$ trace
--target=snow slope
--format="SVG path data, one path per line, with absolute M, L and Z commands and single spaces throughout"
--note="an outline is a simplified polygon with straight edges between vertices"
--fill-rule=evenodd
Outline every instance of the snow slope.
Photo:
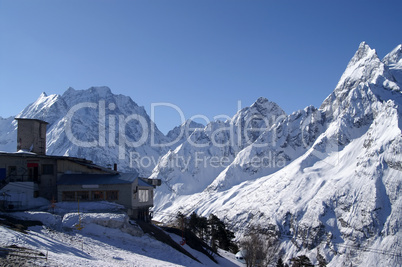
M 174 214 L 180 211 L 186 215 L 194 211 L 202 215 L 213 213 L 222 218 L 236 231 L 239 239 L 250 226 L 259 226 L 264 229 L 273 229 L 282 236 L 282 244 L 287 260 L 297 255 L 305 254 L 316 263 L 319 252 L 331 266 L 349 265 L 368 266 L 398 266 L 402 262 L 401 247 L 402 176 L 401 95 L 400 65 L 401 61 L 400 45 L 381 61 L 376 54 L 366 43 L 362 43 L 346 69 L 333 93 L 326 99 L 318 110 L 310 107 L 290 115 L 259 136 L 254 143 L 244 148 L 227 168 L 222 171 L 206 190 L 200 193 L 182 196 L 172 203 L 164 204 L 163 211 L 158 215 L 156 206 L 157 219 L 162 221 L 171 219 L 165 214 Z M 271 172 L 269 168 L 253 168 L 253 164 L 270 153 L 281 154 L 288 160 L 284 167 Z M 276 161 L 271 156 L 271 167 Z M 262 142 L 268 145 L 261 147 Z
M 285 117 L 285 112 L 276 104 L 267 100 L 266 98 L 259 98 L 252 106 L 244 108 L 237 113 L 234 117 L 226 121 L 215 121 L 210 123 L 203 129 L 198 128 L 179 146 L 175 150 L 171 150 L 165 155 L 161 159 L 153 171 L 151 178 L 157 178 L 162 180 L 162 186 L 158 188 L 155 197 L 155 201 L 156 211 L 163 210 L 166 205 L 170 205 L 177 197 L 201 192 L 208 187 L 221 172 L 235 159 L 237 154 L 243 149 L 254 142 L 261 134 L 264 130 L 268 128 L 277 121 Z
M 130 225 L 130 227 L 139 229 L 135 231 L 129 231 L 123 225 L 128 219 L 126 214 L 102 213 L 81 213 L 81 225 L 83 230 L 77 230 L 78 214 L 55 215 L 47 212 L 27 212 L 14 214 L 11 216 L 29 220 L 36 220 L 44 222 L 46 226 L 36 226 L 30 227 L 27 233 L 18 232 L 0 225 L 0 247 L 16 246 L 34 250 L 47 256 L 47 261 L 44 256 L 36 260 L 30 259 L 31 264 L 38 266 L 229 266 L 240 266 L 225 258 L 217 257 L 219 265 L 213 262 L 203 254 L 187 246 L 183 247 L 202 262 L 200 263 L 193 260 L 169 246 L 154 239 L 142 232 L 138 227 Z M 105 208 L 101 204 L 98 209 Z

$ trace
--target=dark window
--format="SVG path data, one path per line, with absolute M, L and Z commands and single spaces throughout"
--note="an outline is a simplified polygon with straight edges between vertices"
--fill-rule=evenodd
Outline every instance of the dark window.
M 6 178 L 6 168 L 0 168 L 0 181 L 3 180 L 7 179 Z
M 52 164 L 43 164 L 42 167 L 42 174 L 45 175 L 53 175 L 54 173 L 54 165 Z
M 28 174 L 29 180 L 27 181 L 39 182 L 39 176 L 38 167 L 29 167 L 28 170 Z
M 62 200 L 65 201 L 75 201 L 75 192 L 73 191 L 63 191 L 62 194 Z
M 89 200 L 89 192 L 87 191 L 77 191 L 77 199 L 82 200 Z
M 93 191 L 92 194 L 92 199 L 95 200 L 104 200 L 104 195 L 103 191 Z
M 118 200 L 118 191 L 106 191 L 106 200 Z

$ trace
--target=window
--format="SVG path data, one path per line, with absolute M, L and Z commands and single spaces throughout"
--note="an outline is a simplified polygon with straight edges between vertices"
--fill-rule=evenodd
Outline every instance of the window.
M 38 163 L 29 162 L 27 163 L 28 173 L 28 181 L 39 182 L 39 170 Z
M 89 192 L 87 191 L 77 191 L 77 199 L 82 200 L 89 200 Z
M 63 191 L 62 194 L 62 200 L 65 201 L 75 201 L 75 192 L 73 191 Z
M 95 200 L 104 200 L 104 192 L 102 191 L 93 191 L 92 194 L 92 199 Z
M 110 201 L 118 200 L 118 191 L 106 191 L 106 200 L 112 200 Z
M 138 190 L 138 194 L 139 202 L 148 202 L 149 198 L 149 191 L 147 190 L 140 190 L 142 189 Z
M 43 164 L 42 167 L 42 174 L 45 175 L 53 175 L 54 173 L 54 165 L 52 164 Z
M 6 178 L 6 168 L 0 168 L 0 181 L 3 180 L 7 179 Z

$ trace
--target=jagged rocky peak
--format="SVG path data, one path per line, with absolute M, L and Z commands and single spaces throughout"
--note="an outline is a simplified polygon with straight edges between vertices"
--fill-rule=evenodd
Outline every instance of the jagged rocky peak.
M 276 115 L 285 115 L 286 113 L 274 102 L 269 101 L 267 98 L 261 97 L 260 96 L 250 107 L 250 109 L 256 108 L 262 115 L 266 115 L 267 116 L 271 114 Z
M 264 104 L 266 104 L 270 102 L 267 98 L 263 97 L 259 97 L 251 106 L 251 107 L 255 106 L 259 107 L 257 106 L 264 106 Z
M 106 98 L 113 94 L 110 89 L 111 88 L 104 86 L 100 86 L 102 87 L 92 87 L 88 89 L 84 90 L 77 90 L 71 87 L 70 87 L 64 92 L 63 97 L 63 98 L 78 97 L 83 98 L 81 97 L 92 98 Z
M 43 91 L 40 96 L 33 103 L 26 107 L 23 111 L 19 113 L 16 117 L 32 118 L 44 120 L 51 124 L 58 117 L 60 113 L 66 112 L 66 105 L 59 95 L 56 94 L 48 95 Z
M 389 71 L 392 76 L 391 80 L 398 83 L 402 83 L 402 45 L 398 45 L 394 50 L 384 57 L 383 62 L 388 68 Z M 399 90 L 397 91 L 400 91 L 400 87 Z M 392 90 L 395 91 L 395 89 Z
M 374 98 L 370 100 L 375 100 L 375 96 L 369 89 L 369 84 L 377 84 L 382 76 L 382 80 L 389 78 L 384 65 L 378 57 L 375 50 L 370 48 L 365 42 L 362 42 L 354 55 L 348 64 L 333 93 L 332 93 L 325 99 L 320 108 L 326 115 L 327 119 L 331 120 L 341 114 L 345 108 L 351 107 L 353 101 L 365 101 L 369 98 Z M 359 106 L 356 102 L 355 105 Z
M 177 138 L 180 134 L 182 130 L 187 130 L 187 134 L 189 135 L 196 129 L 205 127 L 203 124 L 199 123 L 196 122 L 190 119 L 188 119 L 180 125 L 175 127 L 167 133 L 166 137 L 173 139 Z
M 62 96 L 64 97 L 62 98 L 77 97 L 81 97 L 85 96 L 88 98 L 96 96 L 97 97 L 101 98 L 105 98 L 109 96 L 109 95 L 113 95 L 110 89 L 111 88 L 105 87 L 107 86 L 104 86 L 100 87 L 90 87 L 89 89 L 81 90 L 77 90 L 71 87 L 70 87 L 66 90 Z
M 131 97 L 119 94 L 114 94 L 109 87 L 105 86 L 98 87 L 92 87 L 88 89 L 84 90 L 76 90 L 70 87 L 65 92 L 61 97 L 66 101 L 67 105 L 71 107 L 77 104 L 87 102 L 99 103 L 99 101 L 105 101 L 106 108 L 109 109 L 110 106 L 112 111 L 115 107 L 115 109 L 124 113 L 138 113 L 144 116 L 148 117 L 145 110 L 143 106 L 138 106 L 131 98 Z
M 175 127 L 167 133 L 166 138 L 167 136 L 168 140 L 172 143 L 172 145 L 171 149 L 174 149 L 180 145 L 191 136 L 192 133 L 198 129 L 204 129 L 205 127 L 204 125 L 196 122 L 192 120 L 189 119 L 180 125 Z
M 397 46 L 397 47 L 384 57 L 383 62 L 384 64 L 389 65 L 400 63 L 400 62 L 402 59 L 402 44 L 401 44 Z
M 375 50 L 370 48 L 369 45 L 364 42 L 362 42 L 359 47 L 355 54 L 352 58 L 348 64 L 346 69 L 337 85 L 336 90 L 340 90 L 349 89 L 355 86 L 361 82 L 368 82 L 375 81 L 378 75 L 382 74 L 384 70 L 384 67 Z
M 353 64 L 365 58 L 369 58 L 373 59 L 374 58 L 378 58 L 375 49 L 371 49 L 369 45 L 365 42 L 361 42 L 363 43 L 360 43 L 359 47 L 355 54 L 349 63 L 348 67 Z
M 112 93 L 110 88 L 106 86 L 100 86 L 96 87 L 93 87 L 89 88 L 89 91 L 97 94 L 101 96 L 105 96 Z
M 268 120 L 274 120 L 281 116 L 285 116 L 286 114 L 284 110 L 278 105 L 274 102 L 269 101 L 268 98 L 260 97 L 250 107 L 246 107 L 238 111 L 231 120 L 235 125 L 241 125 L 250 120 L 261 120 L 262 117 Z

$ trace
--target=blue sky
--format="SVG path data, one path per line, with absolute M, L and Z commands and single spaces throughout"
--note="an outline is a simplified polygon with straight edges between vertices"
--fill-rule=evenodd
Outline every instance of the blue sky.
M 0 0 L 0 89 L 2 93 L 0 100 L 0 117 L 15 116 L 26 106 L 36 100 L 42 91 L 48 94 L 62 94 L 67 88 L 86 89 L 92 86 L 109 86 L 114 94 L 128 95 L 137 103 L 150 112 L 151 103 L 168 102 L 178 106 L 187 118 L 200 113 L 211 119 L 218 114 L 235 115 L 240 100 L 243 107 L 251 105 L 260 95 L 278 103 L 288 114 L 309 105 L 320 106 L 321 102 L 333 91 L 348 62 L 358 48 L 360 42 L 365 41 L 382 57 L 402 42 L 401 28 L 402 24 L 402 1 L 326 1 L 198 0 L 160 0 L 126 1 L 98 0 L 40 1 Z M 155 114 L 156 123 L 164 133 L 180 122 L 178 113 L 168 108 L 158 108 Z

